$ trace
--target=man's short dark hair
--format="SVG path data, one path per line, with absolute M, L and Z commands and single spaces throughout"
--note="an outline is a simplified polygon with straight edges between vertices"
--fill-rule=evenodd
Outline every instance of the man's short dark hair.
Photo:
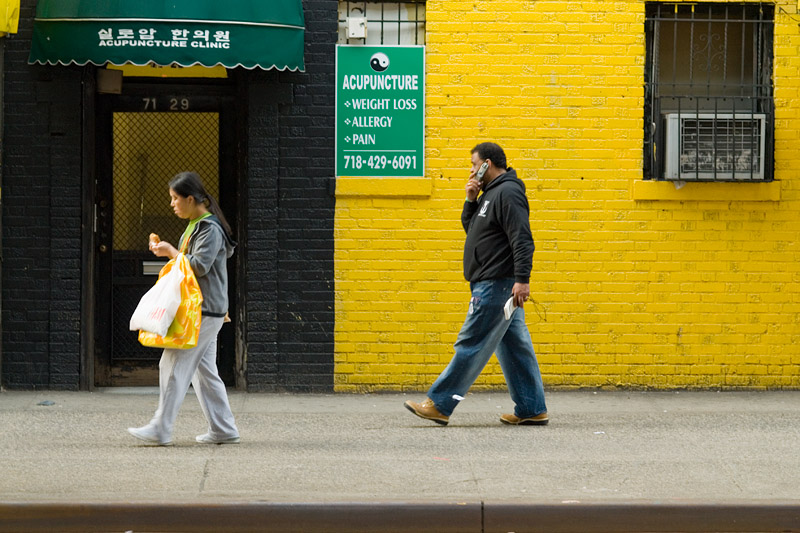
M 477 152 L 480 159 L 490 159 L 494 166 L 503 169 L 507 168 L 506 156 L 502 148 L 497 143 L 485 142 L 477 145 L 472 149 L 471 153 Z

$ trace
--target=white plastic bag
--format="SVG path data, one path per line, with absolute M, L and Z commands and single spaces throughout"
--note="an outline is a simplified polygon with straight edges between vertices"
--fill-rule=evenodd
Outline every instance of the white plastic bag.
M 129 327 L 131 331 L 140 330 L 156 334 L 164 337 L 175 317 L 178 308 L 181 302 L 181 283 L 184 277 L 183 272 L 177 268 L 173 268 L 165 275 L 159 279 L 156 283 L 141 299 L 131 318 Z

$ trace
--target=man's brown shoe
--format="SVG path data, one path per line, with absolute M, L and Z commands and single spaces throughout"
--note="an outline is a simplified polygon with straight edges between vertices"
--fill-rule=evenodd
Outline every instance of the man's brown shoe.
M 446 416 L 439 412 L 431 399 L 426 398 L 426 400 L 420 403 L 409 401 L 404 402 L 405 407 L 419 417 L 430 420 L 442 425 L 447 425 L 449 421 L 449 416 Z
M 503 423 L 511 425 L 546 425 L 549 421 L 548 414 L 545 412 L 532 417 L 520 418 L 513 414 L 503 414 L 499 417 Z

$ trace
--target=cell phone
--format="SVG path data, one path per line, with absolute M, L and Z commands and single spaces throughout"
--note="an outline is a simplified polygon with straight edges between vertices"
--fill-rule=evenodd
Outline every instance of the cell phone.
M 487 170 L 489 165 L 488 160 L 481 165 L 475 176 L 475 177 L 478 181 L 482 181 L 485 174 Z

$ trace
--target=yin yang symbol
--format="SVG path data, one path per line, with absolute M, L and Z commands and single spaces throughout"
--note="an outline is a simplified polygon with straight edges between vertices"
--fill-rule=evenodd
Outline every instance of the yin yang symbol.
M 372 69 L 376 72 L 383 72 L 388 69 L 389 65 L 389 59 L 387 55 L 383 53 L 379 52 L 372 55 L 370 61 L 370 65 Z

